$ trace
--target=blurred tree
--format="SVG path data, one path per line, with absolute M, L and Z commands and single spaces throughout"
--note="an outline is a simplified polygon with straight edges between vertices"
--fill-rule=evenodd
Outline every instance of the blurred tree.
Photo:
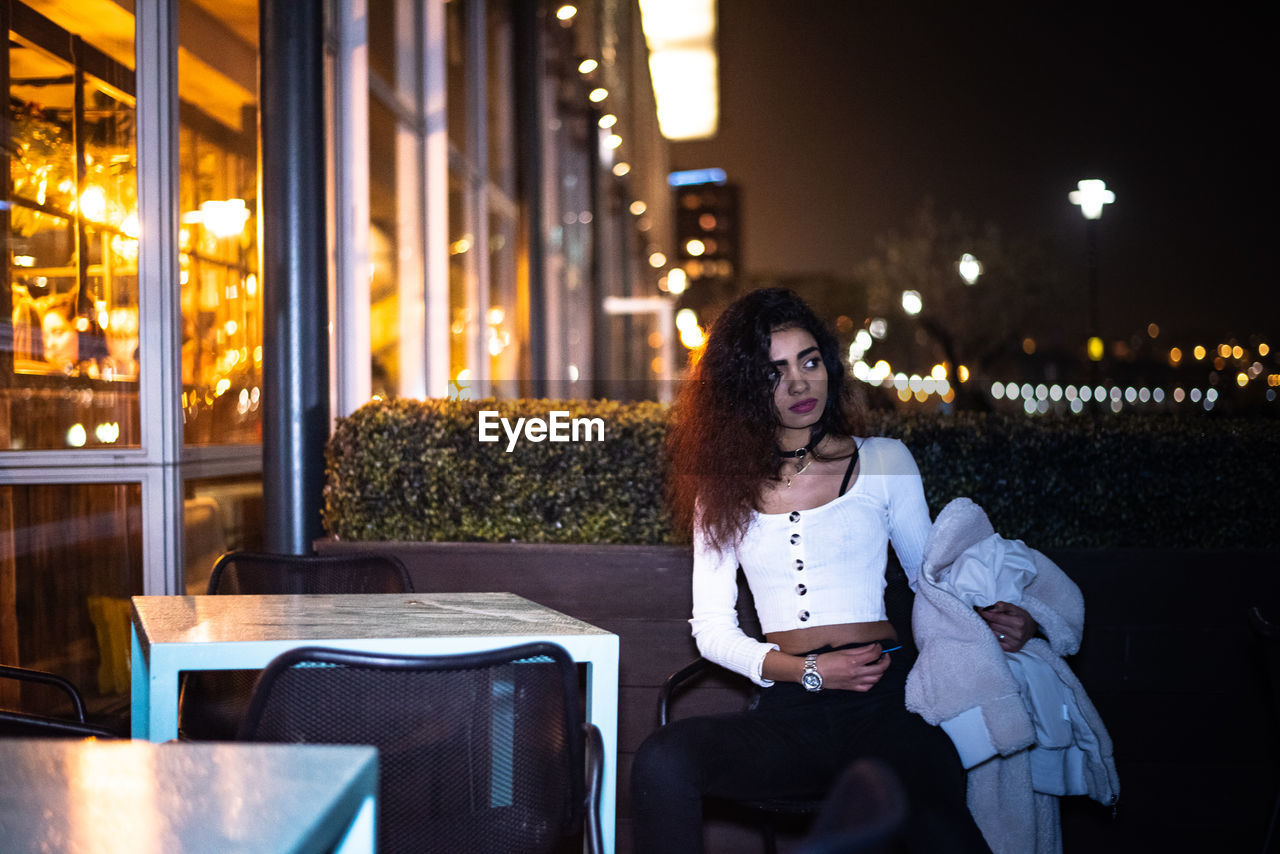
M 1050 260 L 1054 254 L 1047 242 L 1008 238 L 994 223 L 979 228 L 957 213 L 940 221 L 931 199 L 925 199 L 905 231 L 890 231 L 877 238 L 877 254 L 860 264 L 855 273 L 867 291 L 868 319 L 881 318 L 887 330 L 883 340 L 877 340 L 864 358 L 870 363 L 884 357 L 895 369 L 927 373 L 935 363 L 943 363 L 956 394 L 957 409 L 985 408 L 985 395 L 968 392 L 978 380 L 990 376 L 993 368 L 1020 358 L 1030 350 L 1067 351 L 1084 337 L 1073 327 L 1084 321 L 1079 295 L 1071 293 L 1061 270 Z M 966 253 L 981 263 L 981 273 L 971 286 L 962 278 L 959 262 Z M 922 306 L 914 316 L 904 309 L 902 297 L 905 291 L 918 292 Z M 971 374 L 967 385 L 956 384 L 956 372 L 962 364 Z

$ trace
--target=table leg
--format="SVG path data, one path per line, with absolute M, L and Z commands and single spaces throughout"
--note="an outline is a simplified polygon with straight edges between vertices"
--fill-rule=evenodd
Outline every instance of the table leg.
M 174 662 L 168 660 L 164 649 L 153 648 L 148 670 L 148 692 L 149 706 L 147 710 L 148 724 L 148 740 L 155 742 L 162 742 L 176 739 L 178 735 L 179 701 L 179 672 Z
M 619 666 L 617 640 L 615 635 L 611 654 L 591 659 L 587 664 L 586 671 L 587 705 L 585 717 L 599 728 L 603 746 L 603 781 L 600 804 L 602 837 L 605 852 L 616 851 L 616 793 L 618 762 L 618 728 Z
M 131 624 L 130 632 L 131 636 L 131 736 L 136 739 L 148 739 L 150 722 L 149 715 L 150 700 L 149 695 L 149 662 L 141 652 L 136 626 Z

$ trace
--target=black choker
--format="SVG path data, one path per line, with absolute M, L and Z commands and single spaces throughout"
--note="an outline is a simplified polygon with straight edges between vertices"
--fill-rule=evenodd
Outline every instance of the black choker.
M 787 458 L 800 459 L 812 453 L 817 444 L 825 437 L 825 430 L 819 428 L 812 436 L 810 440 L 805 446 L 792 451 L 775 450 L 779 457 Z

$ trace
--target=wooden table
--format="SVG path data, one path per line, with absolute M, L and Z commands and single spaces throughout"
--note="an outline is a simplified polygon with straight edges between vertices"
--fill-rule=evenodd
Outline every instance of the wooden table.
M 378 777 L 377 750 L 364 746 L 192 743 L 153 744 L 139 741 L 4 739 L 0 747 L 0 849 L 7 851 L 45 851 L 75 854 L 320 854 L 330 852 L 371 854 L 375 848 L 375 818 Z
M 510 593 L 455 593 L 232 596 L 133 596 L 132 629 L 132 729 L 134 737 L 160 742 L 177 736 L 179 672 L 186 670 L 260 669 L 281 653 L 299 646 L 316 645 L 368 652 L 435 655 L 481 651 L 535 641 L 551 641 L 564 647 L 575 661 L 586 664 L 586 717 L 600 729 L 604 747 L 604 777 L 601 804 L 601 820 L 606 851 L 614 850 L 616 799 L 619 642 L 616 635 Z

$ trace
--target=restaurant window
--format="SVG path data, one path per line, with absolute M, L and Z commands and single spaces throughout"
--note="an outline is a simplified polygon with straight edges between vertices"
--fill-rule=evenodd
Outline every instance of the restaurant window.
M 182 324 L 182 401 L 185 444 L 256 444 L 261 441 L 261 405 L 263 308 L 258 239 L 257 93 L 258 15 L 256 3 L 220 4 L 179 2 L 178 88 L 179 92 L 179 278 Z
M 132 17 L 114 2 L 35 2 L 6 4 L 8 38 L 1 65 L 7 74 L 9 97 L 0 128 L 7 179 L 0 191 L 0 223 L 5 281 L 0 287 L 0 449 L 51 450 L 138 447 L 140 443 L 138 382 L 140 336 L 150 334 L 139 324 L 137 154 Z M 254 3 L 222 7 L 181 2 L 179 62 L 179 282 L 182 316 L 182 403 L 188 444 L 260 442 L 262 308 L 257 241 L 257 11 Z
M 595 322 L 593 276 L 596 224 L 593 211 L 592 186 L 597 128 L 596 118 L 584 105 L 578 74 L 561 71 L 576 68 L 576 53 L 563 28 L 547 25 L 547 73 L 541 94 L 549 117 L 543 132 L 548 164 L 544 179 L 544 191 L 547 202 L 544 238 L 547 249 L 547 289 L 549 304 L 564 321 L 548 327 L 548 367 L 552 372 L 551 394 L 565 397 L 591 397 L 593 374 L 591 343 Z
M 522 279 L 517 239 L 518 209 L 516 198 L 515 110 L 512 15 L 509 3 L 454 0 L 446 5 L 446 35 L 449 157 L 448 162 L 450 345 L 451 392 L 466 397 L 519 395 L 522 379 L 527 379 L 527 285 Z
M 0 189 L 0 435 L 0 564 L 0 662 L 51 670 L 76 682 L 93 703 L 118 703 L 128 695 L 128 599 L 132 594 L 174 592 L 184 578 L 174 559 L 183 524 L 182 505 L 167 483 L 180 461 L 186 476 L 239 473 L 234 491 L 223 483 L 217 501 L 225 542 L 252 541 L 252 530 L 225 532 L 236 519 L 261 516 L 257 448 L 237 447 L 218 456 L 199 449 L 176 460 L 163 432 L 176 400 L 140 399 L 139 386 L 152 385 L 162 369 L 181 376 L 185 440 L 190 444 L 246 445 L 259 440 L 262 317 L 257 236 L 257 3 L 224 4 L 202 0 L 138 4 L 157 20 L 157 6 L 178 13 L 177 95 L 168 80 L 136 75 L 135 30 L 146 32 L 151 55 L 172 48 L 157 29 L 137 26 L 129 4 L 111 0 L 11 0 L 0 4 L 0 26 L 9 32 L 0 62 L 10 99 L 0 114 L 4 179 Z M 138 98 L 145 98 L 153 131 L 174 128 L 178 169 L 174 194 L 178 228 L 146 233 L 139 224 L 139 173 L 162 175 L 168 151 L 139 150 Z M 163 328 L 160 315 L 138 316 L 162 303 L 161 295 L 180 301 L 182 328 Z M 138 263 L 158 246 L 175 250 L 177 278 Z M 209 507 L 210 490 L 201 484 L 185 496 Z M 164 350 L 170 332 L 181 339 L 181 355 Z
M 424 19 L 426 11 L 420 0 L 396 0 L 368 6 L 369 68 L 368 152 L 369 170 L 369 279 L 372 394 L 422 394 L 424 380 L 423 313 L 420 308 L 424 298 L 424 133 L 428 121 L 424 99 Z
M 184 488 L 183 575 L 180 590 L 188 595 L 206 594 L 213 565 L 223 553 L 236 550 L 262 551 L 264 547 L 262 482 L 260 477 L 252 475 L 205 478 L 187 478 Z
M 114 56 L 77 36 L 29 5 L 13 2 L 4 11 L 9 36 L 0 63 L 7 77 L 9 98 L 0 120 L 5 179 L 0 188 L 0 233 L 5 281 L 0 287 L 0 448 L 7 450 L 51 450 L 139 446 L 138 385 L 138 234 L 135 117 L 133 72 L 117 55 L 132 48 L 131 37 L 109 32 L 105 41 L 117 50 Z
M 58 673 L 78 685 L 91 709 L 118 711 L 129 694 L 129 597 L 142 590 L 142 492 L 138 483 L 61 483 L 37 485 L 0 486 L 0 662 Z M 61 709 L 41 707 L 44 695 L 32 689 L 29 695 L 0 697 L 0 705 L 13 702 L 23 708 L 52 713 Z
M 487 236 L 489 287 L 485 325 L 482 333 L 495 395 L 511 397 L 520 395 L 520 341 L 528 337 L 520 333 L 527 323 L 520 310 L 517 258 L 516 153 L 512 17 L 509 5 L 494 2 L 488 4 L 486 12 L 486 96 L 484 100 L 488 149 L 486 183 L 488 222 Z

